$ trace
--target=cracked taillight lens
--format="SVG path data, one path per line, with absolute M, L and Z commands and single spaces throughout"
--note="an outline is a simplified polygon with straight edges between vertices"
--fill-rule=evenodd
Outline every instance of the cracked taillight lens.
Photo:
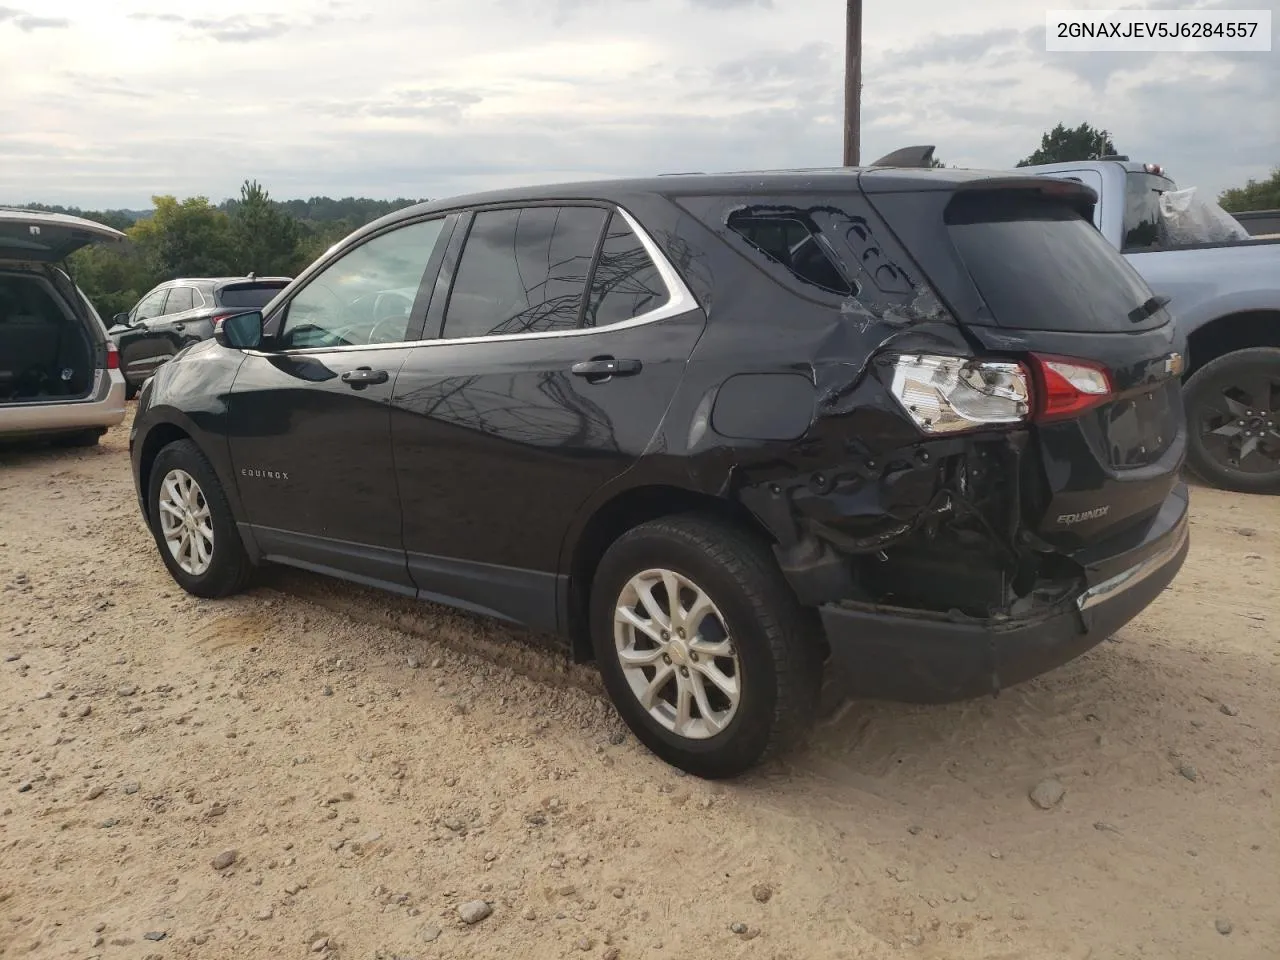
M 944 434 L 1023 422 L 1028 419 L 1032 405 L 1030 376 L 1026 368 L 1018 362 L 983 360 L 944 356 L 915 354 L 894 358 L 891 392 L 919 428 L 927 434 Z

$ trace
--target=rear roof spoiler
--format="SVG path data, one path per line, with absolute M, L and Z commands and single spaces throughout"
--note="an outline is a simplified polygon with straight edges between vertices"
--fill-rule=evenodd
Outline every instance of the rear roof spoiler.
M 912 167 L 927 168 L 932 167 L 935 145 L 919 145 L 901 148 L 890 153 L 873 162 L 870 166 L 877 167 Z

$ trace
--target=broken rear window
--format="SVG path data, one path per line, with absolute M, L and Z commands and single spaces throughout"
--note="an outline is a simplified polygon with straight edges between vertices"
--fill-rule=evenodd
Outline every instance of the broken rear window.
M 770 259 L 786 268 L 800 280 L 831 292 L 846 296 L 854 292 L 853 287 L 827 253 L 815 227 L 798 217 L 780 215 L 741 212 L 730 215 L 727 225 Z

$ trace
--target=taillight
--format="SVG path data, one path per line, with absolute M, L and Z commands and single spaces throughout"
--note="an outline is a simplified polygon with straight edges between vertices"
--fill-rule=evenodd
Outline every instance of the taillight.
M 1072 358 L 1032 354 L 1031 359 L 1036 378 L 1036 400 L 1034 417 L 1035 421 L 1049 421 L 1073 417 L 1106 401 L 1112 391 L 1110 377 L 1105 367 L 1089 361 Z
M 108 341 L 107 345 L 106 368 L 109 370 L 118 370 L 120 367 L 119 352 L 114 342 Z
M 919 428 L 927 434 L 944 434 L 1024 422 L 1031 412 L 1031 386 L 1029 373 L 1021 363 L 928 355 L 904 355 L 894 358 L 891 392 Z

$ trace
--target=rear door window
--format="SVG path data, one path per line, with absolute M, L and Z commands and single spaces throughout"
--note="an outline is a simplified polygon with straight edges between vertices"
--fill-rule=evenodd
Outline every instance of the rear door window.
M 602 327 L 630 320 L 657 309 L 667 302 L 669 295 L 660 273 L 639 238 L 622 215 L 613 212 L 592 275 L 591 289 L 583 324 L 587 327 Z
M 1152 305 L 1153 294 L 1141 277 L 1079 212 L 1065 204 L 1009 191 L 989 193 L 959 193 L 945 213 L 950 237 L 965 266 L 999 325 L 1016 329 L 1079 332 L 1127 332 L 1160 326 L 1168 317 Z
M 531 207 L 484 211 L 476 214 L 466 241 L 446 313 L 442 336 L 452 339 L 572 330 L 580 325 L 589 273 L 609 212 L 599 207 Z
M 165 316 L 189 311 L 193 308 L 193 296 L 191 287 L 175 287 L 170 290 L 168 299 L 165 304 Z

